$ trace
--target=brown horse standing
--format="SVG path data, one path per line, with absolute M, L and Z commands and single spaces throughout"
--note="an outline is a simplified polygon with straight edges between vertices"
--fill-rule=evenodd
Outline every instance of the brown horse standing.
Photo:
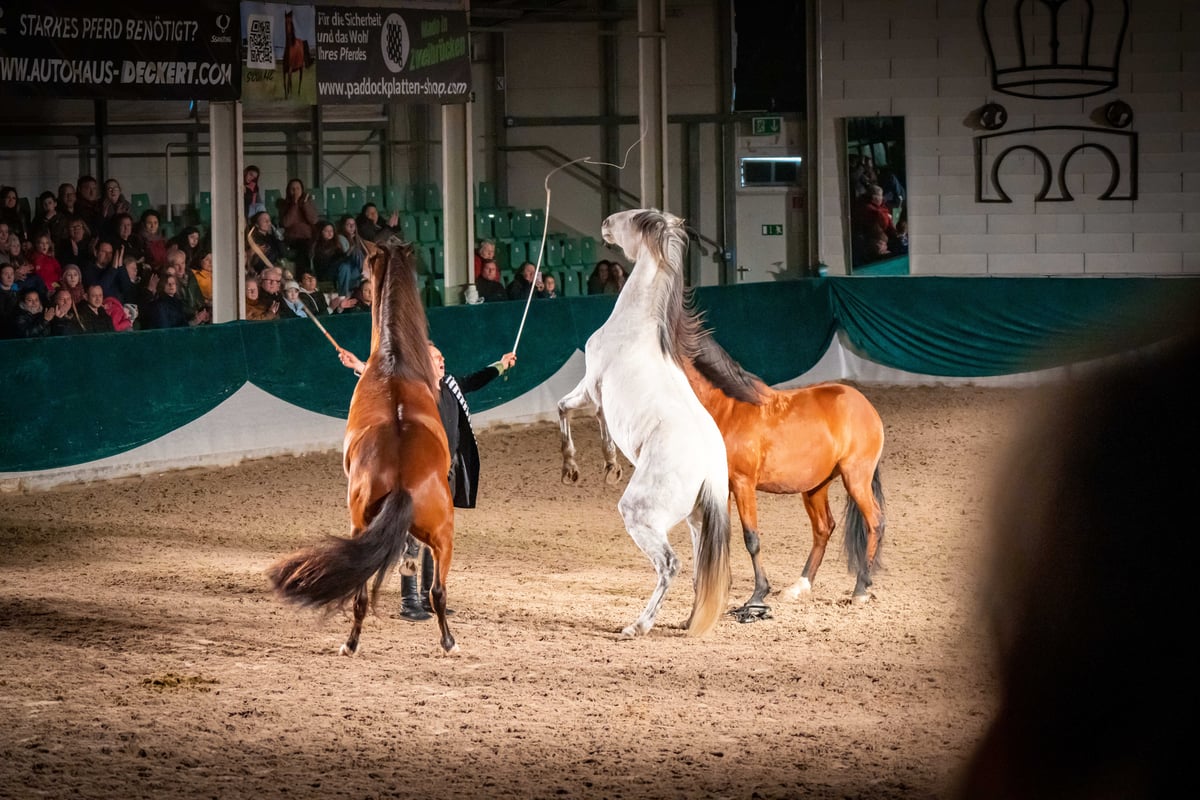
M 344 656 L 356 653 L 368 601 L 374 606 L 378 591 L 390 568 L 403 558 L 412 538 L 431 547 L 435 568 L 430 597 L 441 631 L 441 645 L 447 653 L 458 649 L 447 623 L 445 586 L 453 551 L 454 510 L 447 478 L 450 463 L 447 440 L 437 408 L 434 376 L 428 349 L 427 319 L 418 295 L 410 245 L 404 244 L 382 249 L 371 246 L 364 267 L 364 280 L 369 280 L 373 296 L 371 353 L 351 400 L 344 443 L 344 468 L 348 478 L 347 499 L 353 525 L 350 538 L 333 536 L 284 558 L 271 567 L 268 574 L 277 593 L 287 601 L 319 607 L 343 606 L 353 597 L 354 624 L 340 651 Z M 368 580 L 374 578 L 368 599 Z
M 737 364 L 706 332 L 697 344 L 696 355 L 684 368 L 690 384 L 719 427 L 726 445 L 730 485 L 743 527 L 744 540 L 755 572 L 755 592 L 742 607 L 731 612 L 742 621 L 753 621 L 770 611 L 763 601 L 771 589 L 760 562 L 756 490 L 784 494 L 801 493 L 813 530 L 813 545 L 799 580 L 785 592 L 794 599 L 810 591 L 835 525 L 828 500 L 828 488 L 839 475 L 849 496 L 845 516 L 845 541 L 850 571 L 857 574 L 853 600 L 866 603 L 884 532 L 884 502 L 879 467 L 884 441 L 884 427 L 876 410 L 862 392 L 841 383 L 825 383 L 784 391 L 775 390 Z
M 282 61 L 284 97 L 290 97 L 292 89 L 292 72 L 299 72 L 297 88 L 298 94 L 302 85 L 303 71 L 306 63 L 305 52 L 305 43 L 296 37 L 293 15 L 293 11 L 287 11 L 284 16 L 285 26 L 285 44 Z

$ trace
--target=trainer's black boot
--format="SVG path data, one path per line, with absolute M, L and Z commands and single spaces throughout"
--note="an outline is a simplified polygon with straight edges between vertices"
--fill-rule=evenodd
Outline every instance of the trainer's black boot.
M 422 609 L 432 615 L 433 609 L 430 600 L 430 593 L 433 583 L 434 568 L 432 554 L 430 548 L 424 547 L 422 551 L 421 582 L 421 593 L 420 600 Z M 448 616 L 454 613 L 453 609 L 447 608 L 446 613 Z
M 418 589 L 416 575 L 401 575 L 401 609 L 398 615 L 403 619 L 414 621 L 422 621 L 430 619 L 432 615 L 426 608 L 428 602 L 423 602 Z

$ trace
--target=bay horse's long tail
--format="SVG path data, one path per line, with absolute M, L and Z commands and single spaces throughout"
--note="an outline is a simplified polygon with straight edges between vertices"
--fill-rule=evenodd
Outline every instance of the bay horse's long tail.
M 732 579 L 731 575 L 729 545 L 731 525 L 729 511 L 729 494 L 727 482 L 717 487 L 709 480 L 702 485 L 698 501 L 702 510 L 701 533 L 695 559 L 694 603 L 688 627 L 689 635 L 702 635 L 712 630 L 725 613 Z
M 389 570 L 403 555 L 413 517 L 413 503 L 411 495 L 405 489 L 396 489 L 385 497 L 375 515 L 361 534 L 352 538 L 330 536 L 318 544 L 298 551 L 278 561 L 267 572 L 274 589 L 284 600 L 306 606 L 341 606 L 351 599 L 375 576 L 371 588 L 371 602 L 373 606 L 379 589 Z
M 858 504 L 851 498 L 847 498 L 844 520 L 844 543 L 848 558 L 848 572 L 864 575 L 882 566 L 880 559 L 886 523 L 885 504 L 879 464 L 876 466 L 872 479 L 871 488 L 874 499 L 879 511 L 879 520 L 876 532 L 876 545 L 873 557 L 868 553 L 869 539 L 869 526 Z

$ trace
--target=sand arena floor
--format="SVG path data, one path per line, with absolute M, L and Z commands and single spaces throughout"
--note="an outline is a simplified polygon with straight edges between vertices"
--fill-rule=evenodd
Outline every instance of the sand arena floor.
M 269 592 L 263 569 L 283 553 L 348 526 L 339 453 L 261 460 L 222 470 L 197 469 L 0 499 L 0 797 L 193 798 L 560 797 L 931 798 L 944 796 L 993 709 L 995 677 L 984 659 L 986 636 L 976 620 L 979 557 L 996 460 L 1024 414 L 1025 390 L 866 387 L 888 427 L 883 472 L 889 518 L 883 570 L 866 606 L 853 606 L 841 543 L 832 545 L 808 601 L 771 597 L 774 619 L 752 624 L 728 621 L 700 640 L 678 630 L 691 607 L 691 547 L 682 524 L 670 536 L 684 564 L 650 636 L 624 641 L 616 633 L 637 615 L 654 585 L 653 571 L 622 528 L 615 506 L 622 487 L 603 484 L 596 426 L 584 417 L 575 424 L 583 475 L 577 487 L 560 484 L 557 426 L 492 427 L 479 436 L 484 465 L 480 506 L 459 513 L 449 598 L 460 654 L 442 657 L 434 624 L 397 620 L 398 579 L 388 579 L 378 616 L 368 616 L 358 657 L 335 655 L 350 626 L 346 618 L 284 606 Z M 797 579 L 812 540 L 799 497 L 759 495 L 764 565 L 777 591 Z M 735 518 L 732 546 L 735 602 L 750 596 L 753 578 Z M 840 521 L 844 498 L 840 486 L 830 494 Z

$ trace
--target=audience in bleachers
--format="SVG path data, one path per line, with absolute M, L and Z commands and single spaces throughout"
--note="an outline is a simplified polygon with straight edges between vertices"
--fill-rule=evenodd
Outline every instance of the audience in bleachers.
M 354 296 L 354 290 L 362 283 L 362 271 L 366 253 L 366 247 L 359 233 L 354 216 L 346 215 L 341 218 L 339 242 L 346 256 L 339 262 L 334 280 L 337 294 L 344 297 Z
M 153 209 L 148 209 L 142 213 L 138 226 L 137 235 L 140 242 L 145 262 L 153 268 L 161 268 L 167 264 L 167 256 L 168 240 L 162 233 L 161 219 L 158 212 Z
M 77 306 L 72 297 L 70 290 L 65 287 L 62 287 L 53 292 L 53 303 L 54 315 L 50 320 L 49 336 L 77 335 L 84 332 L 82 323 L 78 315 Z
M 105 238 L 112 244 L 114 252 L 118 260 L 122 260 L 124 255 L 133 255 L 140 260 L 144 260 L 145 250 L 140 238 L 134 234 L 134 222 L 131 214 L 124 212 L 119 212 L 112 217 L 109 223 L 112 232 Z
M 256 276 L 246 275 L 245 282 L 246 320 L 269 320 L 278 318 L 279 307 L 277 303 L 272 306 L 263 304 L 260 294 L 260 288 Z
M 243 198 L 244 216 L 248 223 L 260 212 L 267 211 L 262 191 L 259 186 L 260 169 L 254 165 L 247 165 L 243 172 Z
M 85 302 L 77 305 L 77 313 L 84 333 L 94 333 L 115 332 L 114 323 L 104 302 L 104 294 L 102 289 L 98 284 L 88 288 L 86 293 Z
M 100 201 L 100 213 L 103 221 L 100 228 L 102 234 L 110 236 L 116 232 L 117 217 L 121 214 L 131 215 L 132 209 L 130 201 L 124 196 L 119 181 L 110 177 L 104 184 L 104 191 Z
M 19 294 L 20 300 L 12 320 L 11 329 L 14 338 L 33 338 L 50 336 L 50 322 L 57 315 L 54 306 L 44 307 L 37 289 L 30 287 L 21 289 Z
M 492 259 L 484 259 L 480 274 L 475 283 L 478 294 L 482 302 L 495 302 L 509 299 L 505 287 L 501 282 L 498 264 Z
M 392 211 L 390 216 L 386 222 L 382 221 L 376 203 L 368 202 L 363 207 L 356 220 L 359 233 L 363 239 L 378 243 L 385 241 L 390 233 L 398 233 L 397 227 L 400 214 L 396 211 Z
M 97 235 L 102 231 L 103 218 L 100 189 L 97 179 L 90 175 L 82 175 L 76 182 L 75 214 L 85 222 L 90 234 Z
M 254 215 L 248 237 L 246 252 L 246 271 L 257 276 L 267 265 L 255 250 L 256 246 L 263 253 L 270 264 L 276 264 L 280 262 L 283 256 L 282 243 L 277 233 L 269 212 L 263 210 Z
M 77 196 L 75 185 L 69 182 L 64 182 L 59 185 L 57 195 L 57 211 L 68 221 L 78 216 L 76 205 Z
M 278 218 L 282 229 L 286 255 L 297 268 L 306 267 L 318 219 L 318 213 L 311 194 L 306 191 L 303 182 L 296 177 L 288 181 L 285 195 L 281 203 Z
M 43 234 L 35 238 L 31 260 L 38 275 L 48 287 L 52 287 L 60 280 L 62 273 L 62 265 L 55 256 L 54 247 L 48 235 Z
M 197 268 L 192 271 L 192 280 L 199 291 L 204 305 L 211 315 L 212 307 L 213 256 L 211 252 L 205 252 L 201 257 Z
M 136 256 L 124 256 L 116 252 L 112 243 L 104 240 L 96 243 L 92 254 L 74 262 L 80 267 L 84 284 L 88 286 L 95 284 L 103 284 L 112 280 L 111 275 L 118 269 L 118 265 L 123 263 L 125 257 L 133 257 L 136 261 Z
M 72 303 L 77 306 L 84 301 L 85 289 L 80 268 L 74 264 L 67 264 L 63 268 L 60 280 L 56 288 L 60 290 L 65 290 L 69 292 Z
M 37 199 L 35 214 L 31 224 L 31 236 L 46 233 L 50 235 L 51 241 L 56 243 L 67 238 L 70 218 L 58 211 L 58 198 L 52 191 L 47 190 L 41 193 Z
M 0 186 L 0 222 L 5 223 L 8 227 L 10 234 L 18 235 L 22 241 L 29 241 L 31 237 L 31 221 L 20 208 L 18 192 L 14 186 Z

